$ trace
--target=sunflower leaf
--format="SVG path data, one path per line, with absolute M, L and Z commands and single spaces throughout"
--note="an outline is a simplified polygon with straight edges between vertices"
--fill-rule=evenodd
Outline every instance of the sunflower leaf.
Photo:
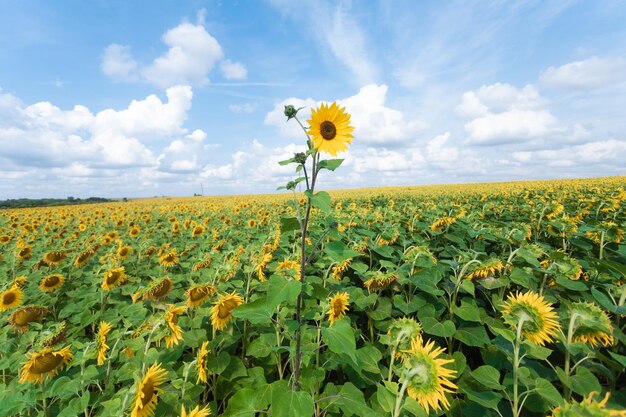
M 330 159 L 328 160 L 324 160 L 320 161 L 318 165 L 319 169 L 327 169 L 331 171 L 335 170 L 341 165 L 344 160 L 345 159 Z
M 356 343 L 351 325 L 349 319 L 344 318 L 339 320 L 338 320 L 331 326 L 327 328 L 322 328 L 322 339 L 324 342 L 333 353 L 340 355 L 347 355 L 352 361 L 352 365 L 358 370 L 358 363 L 356 355 Z

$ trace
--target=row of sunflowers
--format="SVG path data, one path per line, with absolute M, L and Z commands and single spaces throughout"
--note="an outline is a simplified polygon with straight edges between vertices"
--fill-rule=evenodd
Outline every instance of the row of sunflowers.
M 305 284 L 300 283 L 302 254 L 293 220 L 296 204 L 290 198 L 276 195 L 142 200 L 75 207 L 9 210 L 0 213 L 0 416 L 133 416 L 390 416 L 626 416 L 626 337 L 624 333 L 626 308 L 626 246 L 623 242 L 626 223 L 626 177 L 596 179 L 373 189 L 334 192 L 329 212 L 313 208 L 306 244 L 309 248 Z M 296 329 L 301 330 L 302 366 L 299 390 L 292 390 Z M 294 319 L 297 298 L 301 290 L 307 295 L 303 305 L 304 327 Z

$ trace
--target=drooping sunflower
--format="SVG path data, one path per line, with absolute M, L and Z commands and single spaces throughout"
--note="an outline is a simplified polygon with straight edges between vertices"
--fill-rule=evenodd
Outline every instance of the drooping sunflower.
M 193 265 L 192 269 L 194 272 L 199 270 L 202 269 L 208 268 L 212 265 L 212 260 L 211 256 L 207 254 L 204 260 Z
M 619 410 L 607 409 L 606 406 L 610 396 L 610 392 L 606 392 L 604 399 L 600 401 L 593 398 L 600 394 L 594 391 L 590 393 L 588 397 L 584 398 L 580 403 L 566 403 L 553 409 L 550 417 L 579 417 L 583 416 L 596 417 L 626 417 L 626 410 Z
M 606 346 L 610 346 L 614 344 L 613 329 L 611 321 L 607 313 L 593 303 L 582 302 L 578 302 L 571 305 L 568 314 L 568 319 L 574 321 L 573 326 L 573 333 L 572 341 L 586 343 L 593 347 L 600 345 Z
M 348 146 L 352 142 L 354 127 L 350 126 L 351 118 L 350 114 L 345 111 L 345 108 L 339 107 L 335 101 L 329 106 L 323 103 L 316 109 L 312 109 L 311 115 L 311 119 L 307 121 L 310 127 L 309 134 L 311 135 L 314 148 L 319 152 L 326 152 L 334 156 L 339 152 L 347 150 Z
M 75 266 L 79 268 L 83 266 L 84 266 L 94 253 L 95 252 L 91 250 L 87 250 L 78 254 L 74 262 L 74 266 Z
M 522 294 L 518 292 L 514 295 L 510 294 L 506 302 L 502 305 L 503 309 L 502 312 L 505 323 L 510 325 L 515 331 L 521 320 L 522 324 L 521 332 L 522 336 L 534 343 L 542 346 L 546 343 L 550 343 L 559 330 L 558 316 L 551 304 L 546 301 L 543 297 L 531 291 Z
M 47 308 L 38 306 L 25 306 L 15 311 L 9 316 L 8 320 L 12 327 L 19 332 L 23 333 L 28 330 L 29 323 L 34 322 L 41 322 L 48 311 Z
M 40 281 L 39 288 L 42 292 L 52 292 L 62 287 L 65 281 L 65 279 L 62 275 L 58 274 L 53 274 L 45 277 Z
M 66 253 L 62 251 L 50 251 L 45 254 L 42 261 L 48 266 L 58 266 L 66 257 Z
M 404 357 L 403 352 L 410 349 L 412 340 L 421 335 L 422 327 L 415 319 L 405 317 L 401 318 L 395 319 L 390 326 L 387 333 L 388 337 L 388 341 L 392 348 L 396 350 L 396 357 Z
M 173 304 L 169 304 L 168 309 L 165 314 L 165 319 L 168 325 L 169 334 L 165 336 L 166 347 L 169 348 L 178 344 L 182 339 L 182 330 L 178 323 L 178 316 L 184 313 L 187 307 L 185 306 L 177 306 Z
M 373 275 L 373 277 L 364 282 L 364 286 L 370 291 L 376 291 L 381 290 L 387 287 L 397 281 L 398 277 L 397 273 L 391 272 L 378 272 Z
M 29 382 L 34 384 L 44 382 L 47 376 L 54 377 L 59 371 L 61 367 L 68 364 L 74 356 L 70 350 L 70 346 L 66 346 L 65 348 L 58 350 L 47 348 L 26 354 L 27 361 L 22 363 L 19 382 L 22 383 Z
M 42 335 L 39 344 L 43 347 L 47 347 L 51 348 L 56 345 L 62 342 L 66 339 L 67 328 L 65 320 L 63 322 L 53 325 L 51 329 L 45 331 Z
M 435 346 L 434 341 L 430 341 L 425 344 L 421 336 L 411 341 L 411 348 L 403 352 L 404 356 L 403 364 L 405 369 L 404 377 L 408 379 L 407 388 L 408 395 L 419 403 L 428 413 L 431 408 L 436 411 L 449 409 L 450 404 L 445 393 L 451 393 L 458 387 L 449 380 L 454 377 L 457 372 L 444 366 L 455 362 L 454 360 L 439 358 L 446 349 Z
M 255 272 L 260 281 L 262 282 L 266 281 L 265 269 L 267 265 L 272 259 L 272 253 L 266 252 L 268 253 L 263 253 L 260 260 L 254 269 Z
M 190 288 L 185 292 L 187 299 L 186 305 L 190 308 L 198 307 L 208 300 L 208 298 L 216 293 L 216 289 L 213 285 L 208 284 L 204 285 L 197 285 Z
M 108 333 L 112 330 L 112 325 L 102 320 L 97 334 L 96 346 L 97 352 L 97 366 L 102 366 L 105 362 L 107 349 L 110 347 L 106 344 Z
M 349 295 L 346 291 L 342 293 L 338 293 L 331 297 L 329 297 L 329 304 L 330 306 L 327 312 L 328 317 L 331 327 L 335 321 L 345 316 L 345 315 L 349 308 Z
M 121 259 L 125 260 L 129 255 L 131 253 L 132 249 L 130 246 L 126 245 L 122 246 L 120 246 L 117 251 L 117 256 Z
M 204 226 L 200 225 L 196 225 L 193 229 L 191 235 L 192 237 L 196 237 L 202 235 L 205 231 L 205 230 Z
M 341 262 L 340 262 L 332 268 L 331 274 L 332 278 L 339 281 L 342 279 L 343 275 L 347 270 L 352 260 L 352 258 L 348 258 Z
M 123 284 L 127 279 L 125 272 L 125 267 L 121 267 L 115 268 L 105 272 L 102 284 L 101 283 L 101 288 L 107 291 L 111 290 L 111 289 Z
M 181 412 L 181 417 L 206 417 L 210 416 L 211 412 L 208 406 L 205 406 L 205 407 L 201 409 L 197 406 L 192 410 L 188 413 L 186 413 L 184 406 L 185 405 L 182 405 Z
M 276 271 L 285 271 L 289 275 L 293 276 L 296 280 L 300 280 L 301 270 L 301 266 L 300 262 L 285 259 L 276 267 Z
M 502 261 L 497 259 L 491 259 L 482 262 L 469 273 L 464 277 L 469 280 L 476 279 L 484 279 L 495 276 L 496 273 L 500 273 L 504 269 L 504 265 Z
M 439 231 L 448 226 L 454 223 L 458 220 L 454 217 L 445 216 L 437 220 L 431 224 L 430 229 L 432 231 Z
M 30 259 L 30 258 L 32 254 L 32 250 L 31 246 L 27 245 L 26 245 L 19 250 L 17 254 L 19 259 L 25 260 Z
M 0 294 L 0 312 L 8 310 L 18 306 L 22 304 L 23 298 L 23 293 L 21 289 L 17 286 L 13 286 Z
M 173 287 L 173 281 L 168 277 L 162 278 L 164 279 L 154 281 L 144 290 L 137 293 L 133 297 L 134 301 L 153 300 L 160 300 L 165 298 L 171 291 Z
M 166 370 L 162 368 L 160 364 L 153 364 L 148 370 L 139 383 L 136 394 L 134 404 L 131 411 L 131 417 L 147 417 L 153 415 L 158 401 L 158 394 L 164 391 L 158 386 L 162 385 L 167 374 Z
M 173 250 L 164 254 L 160 256 L 159 261 L 160 264 L 166 269 L 170 268 L 178 264 L 179 263 L 179 259 L 176 248 L 173 249 Z
M 208 359 L 208 355 L 210 351 L 207 347 L 208 345 L 208 341 L 204 341 L 201 346 L 200 350 L 198 352 L 196 363 L 196 367 L 198 374 L 198 378 L 197 382 L 207 383 Z
M 233 317 L 231 313 L 232 310 L 245 302 L 243 298 L 235 292 L 224 295 L 214 302 L 214 306 L 211 311 L 211 316 L 212 326 L 217 330 L 223 329 Z

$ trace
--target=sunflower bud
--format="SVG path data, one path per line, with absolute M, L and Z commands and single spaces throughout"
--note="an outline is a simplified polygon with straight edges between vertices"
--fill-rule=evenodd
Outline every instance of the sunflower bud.
M 304 164 L 306 161 L 307 157 L 305 153 L 299 152 L 300 153 L 295 153 L 294 157 L 295 161 L 299 164 Z
M 287 190 L 291 190 L 295 189 L 295 185 L 296 185 L 294 181 L 289 181 L 286 186 Z
M 284 108 L 284 112 L 285 116 L 289 119 L 286 120 L 290 120 L 290 119 L 295 117 L 296 116 L 299 109 L 297 109 L 292 105 L 285 105 Z

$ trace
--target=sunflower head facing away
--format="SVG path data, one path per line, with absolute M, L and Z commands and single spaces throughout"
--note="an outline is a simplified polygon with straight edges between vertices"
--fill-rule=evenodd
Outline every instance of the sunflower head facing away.
M 243 298 L 235 292 L 221 296 L 214 304 L 214 306 L 211 311 L 211 318 L 213 327 L 217 330 L 223 329 L 233 317 L 231 313 L 232 310 L 240 305 L 244 302 Z
M 58 350 L 47 348 L 26 354 L 27 360 L 22 365 L 19 382 L 42 383 L 47 376 L 54 377 L 59 371 L 62 366 L 67 364 L 74 357 L 70 351 L 70 346 L 66 346 L 65 348 Z
M 0 312 L 5 311 L 18 306 L 22 304 L 23 297 L 23 293 L 21 289 L 17 286 L 13 286 L 0 294 Z
M 26 306 L 15 311 L 9 316 L 8 321 L 14 329 L 18 331 L 19 333 L 23 333 L 27 331 L 31 322 L 41 322 L 48 311 L 46 307 L 32 306 Z
M 403 356 L 402 352 L 410 349 L 412 340 L 420 336 L 422 331 L 421 325 L 413 318 L 404 317 L 402 318 L 395 319 L 390 326 L 387 334 L 389 338 L 388 340 L 389 344 L 395 348 L 397 356 L 401 357 Z
M 210 351 L 207 347 L 208 345 L 208 341 L 204 341 L 202 344 L 197 356 L 196 366 L 198 374 L 198 378 L 197 382 L 207 383 L 207 373 L 208 359 L 208 355 Z
M 107 336 L 112 328 L 111 324 L 101 320 L 99 330 L 97 336 L 96 344 L 97 350 L 97 362 L 98 366 L 102 366 L 105 362 L 106 358 L 106 353 L 109 346 L 106 344 L 107 340 Z
M 345 316 L 349 308 L 349 295 L 346 291 L 342 293 L 338 293 L 333 296 L 329 298 L 329 309 L 327 312 L 328 318 L 331 326 L 338 320 Z
M 309 132 L 312 138 L 313 146 L 318 152 L 324 151 L 334 156 L 339 152 L 347 150 L 348 146 L 352 141 L 354 128 L 350 125 L 351 117 L 349 113 L 345 112 L 345 108 L 339 107 L 335 101 L 329 106 L 322 103 L 318 109 L 313 109 L 311 115 L 311 119 L 307 121 L 310 127 Z
M 420 336 L 412 340 L 410 349 L 403 351 L 404 357 L 403 365 L 405 370 L 404 376 L 408 381 L 408 395 L 419 403 L 428 413 L 431 408 L 437 411 L 441 409 L 448 410 L 450 405 L 445 393 L 451 393 L 457 386 L 449 380 L 455 376 L 456 371 L 444 367 L 455 360 L 440 358 L 445 349 L 436 347 L 434 341 L 424 342 Z
M 510 294 L 507 300 L 503 305 L 503 315 L 504 321 L 517 331 L 518 326 L 521 322 L 521 335 L 534 343 L 542 346 L 546 343 L 550 343 L 559 330 L 558 316 L 551 305 L 541 296 L 531 291 L 529 291 L 523 294 L 518 292 L 516 295 Z
M 160 364 L 153 364 L 148 370 L 138 385 L 134 403 L 131 412 L 131 417 L 147 417 L 153 415 L 158 401 L 158 394 L 164 390 L 158 387 L 164 383 L 167 372 Z
M 577 342 L 588 343 L 591 347 L 595 347 L 599 345 L 610 346 L 614 344 L 613 329 L 609 316 L 599 307 L 592 303 L 583 302 L 579 302 L 572 305 L 568 314 L 569 320 L 573 320 L 573 334 L 572 341 Z

